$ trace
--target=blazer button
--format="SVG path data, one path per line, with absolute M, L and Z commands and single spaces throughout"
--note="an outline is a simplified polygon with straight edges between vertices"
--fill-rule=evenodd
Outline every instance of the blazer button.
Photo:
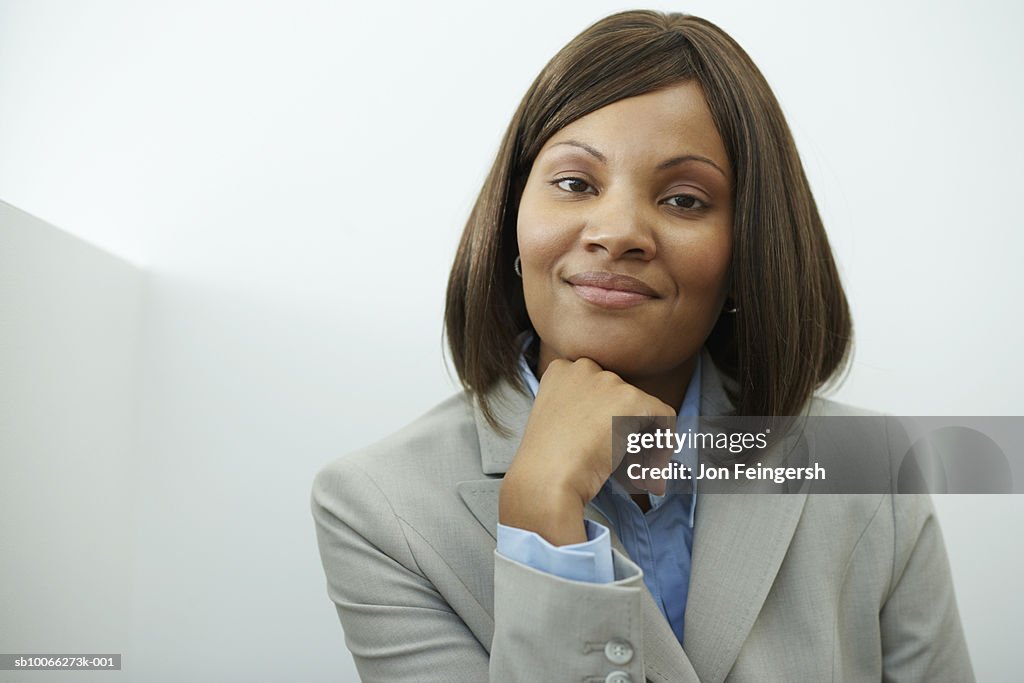
M 620 640 L 612 640 L 607 642 L 604 651 L 605 655 L 609 662 L 618 665 L 625 665 L 631 661 L 634 655 L 634 651 L 632 647 L 628 642 Z
M 632 683 L 632 680 L 628 673 L 621 671 L 613 671 L 605 678 L 605 683 Z

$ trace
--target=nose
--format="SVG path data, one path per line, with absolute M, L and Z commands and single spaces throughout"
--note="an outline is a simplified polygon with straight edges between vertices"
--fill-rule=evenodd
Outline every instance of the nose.
M 655 255 L 657 250 L 655 236 L 641 200 L 625 195 L 614 196 L 607 192 L 601 200 L 593 205 L 594 209 L 588 217 L 582 236 L 584 247 L 589 251 L 605 251 L 610 259 L 635 258 L 642 260 L 651 260 Z

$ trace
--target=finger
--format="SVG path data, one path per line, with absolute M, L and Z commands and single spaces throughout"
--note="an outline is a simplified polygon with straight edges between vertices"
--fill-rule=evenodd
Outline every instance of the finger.
M 627 455 L 622 461 L 619 467 L 613 472 L 612 477 L 621 484 L 623 489 L 630 494 L 642 493 L 647 491 L 644 481 L 642 477 L 633 478 L 628 476 L 643 466 L 643 457 L 639 455 Z M 637 467 L 631 469 L 630 465 L 636 465 Z
M 644 479 L 644 483 L 646 490 L 657 495 L 664 495 L 667 489 L 668 479 L 663 475 L 672 473 L 666 469 L 671 460 L 672 452 L 670 449 L 652 449 L 643 454 L 645 466 L 648 468 L 647 472 L 657 472 L 660 476 L 655 477 L 650 475 Z

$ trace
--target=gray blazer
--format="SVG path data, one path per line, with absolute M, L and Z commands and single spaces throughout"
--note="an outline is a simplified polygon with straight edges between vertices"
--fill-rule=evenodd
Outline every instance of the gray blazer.
M 364 450 L 333 461 L 315 477 L 312 508 L 330 598 L 335 603 L 349 647 L 363 681 L 473 683 L 489 681 L 587 682 L 592 681 L 729 682 L 915 681 L 963 683 L 974 680 L 958 614 L 945 548 L 930 499 L 924 495 L 706 494 L 698 496 L 684 651 L 645 587 L 641 572 L 612 532 L 615 582 L 591 585 L 562 579 L 504 558 L 495 552 L 499 486 L 515 454 L 532 402 L 504 384 L 494 394 L 498 417 L 513 430 L 508 439 L 492 430 L 466 394 L 455 395 L 397 433 Z M 705 354 L 701 406 L 702 415 L 721 415 L 729 406 L 718 372 Z M 850 408 L 815 398 L 810 407 L 815 414 L 846 414 Z M 585 516 L 612 527 L 592 505 Z

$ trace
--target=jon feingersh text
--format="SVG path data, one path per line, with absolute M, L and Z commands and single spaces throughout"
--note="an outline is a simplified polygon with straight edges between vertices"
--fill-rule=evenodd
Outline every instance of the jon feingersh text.
M 650 479 L 717 480 L 771 480 L 778 484 L 793 480 L 824 480 L 826 476 L 825 468 L 816 463 L 812 466 L 804 467 L 767 467 L 757 463 L 751 465 L 737 463 L 732 466 L 708 466 L 702 463 L 694 468 L 672 461 L 666 466 L 657 468 L 645 467 L 637 463 L 631 464 L 627 469 L 627 477 L 636 480 Z

